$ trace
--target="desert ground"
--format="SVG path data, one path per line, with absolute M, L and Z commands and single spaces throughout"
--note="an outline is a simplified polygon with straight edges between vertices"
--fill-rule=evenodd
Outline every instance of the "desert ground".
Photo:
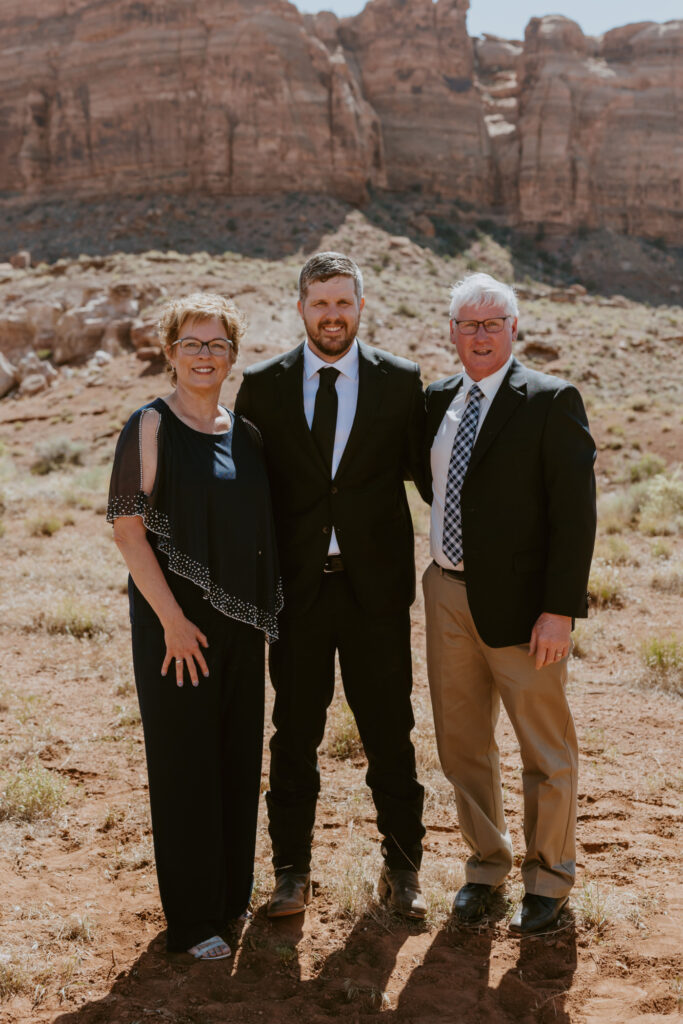
M 599 531 L 590 585 L 591 615 L 576 628 L 569 686 L 581 749 L 578 885 L 555 931 L 519 941 L 506 926 L 522 890 L 514 872 L 495 912 L 477 928 L 456 926 L 449 913 L 467 855 L 436 753 L 426 677 L 422 600 L 413 605 L 414 701 L 419 772 L 426 789 L 423 883 L 429 906 L 425 924 L 406 924 L 377 902 L 376 883 L 381 863 L 362 750 L 339 687 L 321 754 L 323 784 L 314 851 L 315 899 L 305 915 L 270 923 L 264 914 L 271 883 L 265 813 L 261 812 L 253 919 L 230 937 L 234 957 L 213 965 L 166 953 L 151 841 L 143 744 L 132 674 L 124 567 L 104 518 L 109 470 L 118 431 L 134 408 L 169 389 L 161 361 L 142 361 L 127 349 L 99 362 L 83 357 L 62 368 L 48 391 L 0 401 L 0 957 L 0 1024 L 104 1024 L 256 1022 L 391 1021 L 419 1024 L 657 1024 L 683 1017 L 683 887 L 678 876 L 682 812 L 683 568 L 682 384 L 683 309 L 660 293 L 650 302 L 623 287 L 571 288 L 571 275 L 560 285 L 532 263 L 524 274 L 506 246 L 480 231 L 454 258 L 353 212 L 316 237 L 316 248 L 341 248 L 355 256 L 367 272 L 363 339 L 421 362 L 425 384 L 458 368 L 447 334 L 448 285 L 469 269 L 486 269 L 519 283 L 522 336 L 516 347 L 520 359 L 579 385 L 598 445 Z M 56 259 L 0 275 L 2 306 L 96 295 L 114 285 L 137 289 L 150 321 L 165 296 L 196 288 L 230 293 L 249 316 L 250 328 L 223 397 L 231 405 L 245 365 L 291 347 L 301 337 L 294 292 L 303 251 L 288 246 L 271 259 L 243 247 L 245 253 L 154 251 Z M 520 763 L 511 727 L 503 714 L 500 730 L 507 814 L 519 865 L 523 848 Z M 428 563 L 428 510 L 412 491 L 418 577 Z M 187 872 L 201 871 L 201 849 Z

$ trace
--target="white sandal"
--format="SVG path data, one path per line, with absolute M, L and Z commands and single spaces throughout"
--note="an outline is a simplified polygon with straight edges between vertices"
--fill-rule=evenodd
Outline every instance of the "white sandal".
M 221 960 L 231 956 L 231 950 L 227 943 L 219 936 L 216 935 L 188 949 L 188 953 L 198 960 Z M 219 949 L 227 950 L 219 954 L 214 952 Z

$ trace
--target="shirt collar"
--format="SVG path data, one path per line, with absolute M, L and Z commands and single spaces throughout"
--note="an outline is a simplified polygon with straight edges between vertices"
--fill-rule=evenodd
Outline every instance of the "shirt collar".
M 332 366 L 349 379 L 357 380 L 359 369 L 359 353 L 357 340 L 355 339 L 350 348 L 342 358 L 333 363 L 328 363 L 316 355 L 311 349 L 306 340 L 304 344 L 304 377 L 309 379 L 322 368 Z
M 513 357 L 511 354 L 505 364 L 492 374 L 477 382 L 473 381 L 466 371 L 464 371 L 462 380 L 463 386 L 463 392 L 466 398 L 472 386 L 476 383 L 485 397 L 490 403 L 495 396 L 502 382 L 510 367 Z

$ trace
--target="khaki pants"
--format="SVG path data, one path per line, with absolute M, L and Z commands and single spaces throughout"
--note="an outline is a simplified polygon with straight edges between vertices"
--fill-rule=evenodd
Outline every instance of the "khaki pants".
M 575 836 L 577 805 L 578 751 L 574 725 L 565 694 L 567 659 L 536 671 L 527 644 L 501 648 L 488 647 L 479 637 L 469 609 L 465 583 L 444 574 L 433 562 L 423 576 L 427 631 L 427 665 L 438 749 L 442 768 L 454 788 L 460 829 L 472 852 L 466 864 L 466 881 L 498 886 L 512 867 L 512 847 L 504 816 L 499 756 L 495 735 L 501 698 L 519 741 L 523 770 L 524 830 L 527 850 L 521 869 L 526 892 L 561 898 L 572 888 L 575 872 Z

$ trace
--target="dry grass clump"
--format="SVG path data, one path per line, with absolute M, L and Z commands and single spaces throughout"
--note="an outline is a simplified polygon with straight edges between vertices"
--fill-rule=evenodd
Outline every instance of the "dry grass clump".
M 463 864 L 459 861 L 432 861 L 428 857 L 423 864 L 420 873 L 421 884 L 427 907 L 425 923 L 430 929 L 442 928 L 451 920 L 453 903 L 456 893 L 466 881 Z
M 637 529 L 644 534 L 654 536 L 680 533 L 683 528 L 683 480 L 677 468 L 671 473 L 659 472 L 647 479 L 642 478 L 631 486 L 600 495 L 598 502 L 598 521 L 601 531 L 608 535 L 618 534 L 630 529 Z
M 632 565 L 636 566 L 639 564 L 638 559 L 631 545 L 624 539 L 617 535 L 609 535 L 603 539 L 599 540 L 595 552 L 595 559 L 610 565 Z
M 582 888 L 572 897 L 571 906 L 581 927 L 597 938 L 602 938 L 609 928 L 619 916 L 619 899 L 612 890 L 601 889 L 598 883 L 584 882 Z
M 388 994 L 375 986 L 360 983 L 349 978 L 345 978 L 342 986 L 348 1002 L 356 1003 L 369 1012 L 380 1012 L 391 1008 L 391 1002 Z
M 353 714 L 346 701 L 339 701 L 334 704 L 328 717 L 326 732 L 327 737 L 326 746 L 328 755 L 336 758 L 345 759 L 363 755 L 364 751 Z
M 52 536 L 61 529 L 64 524 L 62 520 L 57 516 L 51 513 L 36 515 L 27 521 L 27 527 L 28 531 L 31 536 Z
M 640 501 L 640 496 L 635 487 L 615 491 L 600 495 L 598 502 L 598 524 L 602 532 L 608 535 L 619 534 L 625 530 L 635 528 L 638 519 L 636 519 Z
M 77 914 L 73 914 L 67 920 L 63 921 L 57 932 L 57 937 L 59 940 L 83 943 L 91 943 L 95 938 L 96 927 L 92 920 L 88 914 L 81 915 Z
M 621 608 L 624 604 L 624 597 L 619 570 L 597 558 L 593 563 L 591 570 L 588 587 L 588 592 L 591 603 L 598 608 Z
M 109 625 L 101 612 L 81 603 L 72 597 L 66 597 L 53 608 L 49 608 L 38 613 L 34 621 L 34 625 L 52 635 L 68 635 L 78 638 L 91 638 L 101 635 L 109 635 L 111 631 Z
M 61 777 L 41 766 L 29 767 L 22 767 L 10 778 L 0 799 L 0 820 L 9 819 L 31 822 L 52 817 L 66 801 L 67 784 Z
M 651 553 L 652 557 L 664 560 L 668 560 L 673 554 L 671 544 L 662 538 L 656 538 L 651 545 Z
M 154 863 L 154 854 L 151 836 L 143 836 L 138 842 L 118 848 L 111 863 L 111 868 L 114 876 L 124 870 L 136 871 L 148 867 Z
M 595 652 L 595 641 L 603 635 L 603 630 L 595 621 L 591 622 L 582 619 L 576 626 L 571 635 L 572 644 L 571 655 L 576 658 L 581 659 L 590 659 Z
M 35 455 L 30 467 L 33 473 L 39 475 L 45 475 L 56 470 L 61 469 L 69 465 L 81 465 L 85 446 L 79 443 L 73 442 L 66 438 L 54 438 L 37 444 L 34 449 Z
M 662 457 L 651 453 L 645 453 L 639 460 L 630 466 L 629 474 L 631 482 L 634 483 L 649 479 L 654 476 L 664 471 L 666 467 L 666 462 Z
M 679 596 L 683 596 L 683 572 L 679 567 L 675 567 L 667 571 L 654 574 L 650 581 L 650 586 L 656 590 L 665 593 L 670 593 Z
M 380 874 L 381 866 L 377 845 L 362 837 L 354 831 L 353 823 L 349 823 L 347 841 L 335 851 L 334 856 L 326 863 L 325 884 L 341 916 L 354 920 L 376 909 L 376 882 Z
M 676 534 L 683 530 L 683 480 L 677 471 L 670 476 L 660 474 L 649 483 L 640 509 L 639 530 L 648 535 Z
M 651 637 L 641 645 L 641 657 L 647 671 L 641 679 L 641 686 L 652 687 L 683 696 L 683 641 L 676 637 L 665 639 L 657 637 Z

